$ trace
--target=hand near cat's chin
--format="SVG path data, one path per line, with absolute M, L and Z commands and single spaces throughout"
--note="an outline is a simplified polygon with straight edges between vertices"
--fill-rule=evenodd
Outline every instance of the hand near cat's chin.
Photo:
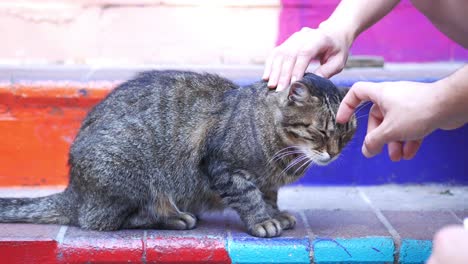
M 380 83 L 360 82 L 353 85 L 342 101 L 337 114 L 337 122 L 342 123 L 348 121 L 356 108 L 363 102 L 370 101 L 374 103 L 369 113 L 367 133 L 362 148 L 362 152 L 367 158 L 372 157 L 380 153 L 384 145 L 388 143 L 388 150 L 391 160 L 396 161 L 403 159 L 412 159 L 417 152 L 424 137 L 439 128 L 446 129 L 453 129 L 464 125 L 467 121 L 468 108 L 465 103 L 468 98 L 468 87 L 465 87 L 468 82 L 468 66 L 467 65 L 452 76 L 434 83 L 400 82 L 384 82 Z

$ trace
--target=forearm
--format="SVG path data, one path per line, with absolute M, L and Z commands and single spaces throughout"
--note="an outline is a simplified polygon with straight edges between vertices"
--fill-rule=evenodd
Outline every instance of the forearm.
M 437 89 L 439 89 L 438 94 L 436 120 L 439 124 L 439 128 L 446 129 L 454 129 L 464 125 L 468 122 L 468 65 L 466 65 L 451 75 L 435 83 Z
M 377 22 L 392 10 L 399 2 L 399 0 L 374 0 L 370 1 L 366 0 L 342 0 L 330 17 L 320 24 L 319 28 L 324 29 L 332 34 L 340 35 L 344 37 L 349 47 L 350 47 L 356 37 L 362 32 Z

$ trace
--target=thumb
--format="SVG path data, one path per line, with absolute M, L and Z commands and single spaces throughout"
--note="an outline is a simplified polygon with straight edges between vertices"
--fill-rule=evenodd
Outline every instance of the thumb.
M 382 123 L 367 134 L 365 138 L 364 143 L 362 147 L 362 151 L 363 155 L 369 158 L 374 156 L 378 154 L 382 151 L 383 146 L 388 143 L 394 141 L 399 140 L 395 138 L 390 131 L 388 123 L 384 120 Z

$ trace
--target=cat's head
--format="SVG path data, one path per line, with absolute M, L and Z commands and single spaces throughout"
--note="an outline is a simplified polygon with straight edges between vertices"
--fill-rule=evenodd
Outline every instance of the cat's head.
M 308 72 L 302 79 L 291 84 L 289 88 L 285 91 L 277 94 L 280 99 L 280 103 L 278 121 L 284 143 L 290 148 L 295 149 L 295 157 L 306 157 L 315 164 L 320 165 L 325 165 L 336 159 L 346 145 L 352 138 L 356 130 L 356 120 L 354 115 L 347 124 L 337 124 L 335 118 L 340 103 L 347 91 L 346 89 L 339 89 L 329 80 Z

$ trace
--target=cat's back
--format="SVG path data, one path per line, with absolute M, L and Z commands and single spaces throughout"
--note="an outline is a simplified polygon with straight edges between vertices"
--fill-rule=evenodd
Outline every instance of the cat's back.
M 85 130 L 89 126 L 101 122 L 105 124 L 121 120 L 126 117 L 130 117 L 134 118 L 139 117 L 153 119 L 157 118 L 170 120 L 177 117 L 178 122 L 187 121 L 193 121 L 199 118 L 205 118 L 204 113 L 209 113 L 215 111 L 219 107 L 225 92 L 234 89 L 239 88 L 234 83 L 217 75 L 205 73 L 199 73 L 184 71 L 167 70 L 165 71 L 148 71 L 140 73 L 134 78 L 121 84 L 110 93 L 107 98 L 97 105 L 88 115 L 82 125 L 81 130 Z

